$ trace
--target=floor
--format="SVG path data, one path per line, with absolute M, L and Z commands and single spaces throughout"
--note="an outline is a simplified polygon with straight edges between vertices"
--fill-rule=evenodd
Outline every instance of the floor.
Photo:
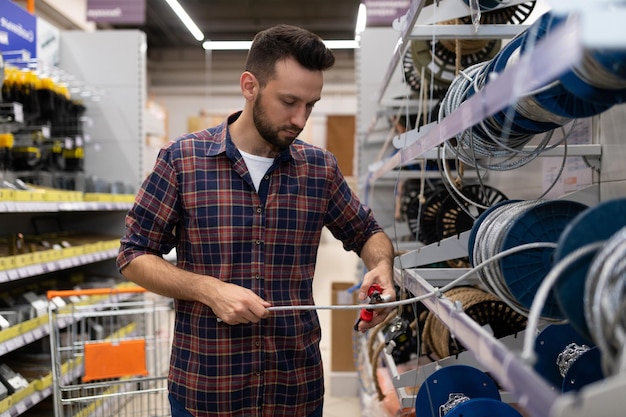
M 340 242 L 336 239 L 325 229 L 318 253 L 318 259 L 316 273 L 314 281 L 314 294 L 317 305 L 331 305 L 331 282 L 359 282 L 358 267 L 360 261 L 356 254 L 344 250 Z M 323 417 L 357 417 L 361 415 L 360 400 L 356 393 L 352 396 L 332 396 L 332 390 L 330 378 L 330 339 L 331 335 L 330 326 L 330 310 L 318 310 L 322 329 L 322 335 L 321 348 L 326 377 L 326 393 Z

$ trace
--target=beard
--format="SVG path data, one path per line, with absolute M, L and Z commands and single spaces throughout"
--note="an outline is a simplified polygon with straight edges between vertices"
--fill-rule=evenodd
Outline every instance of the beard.
M 259 93 L 253 107 L 253 120 L 255 127 L 262 138 L 268 143 L 282 151 L 291 145 L 301 131 L 301 129 L 295 126 L 289 125 L 276 127 L 272 126 L 264 107 L 262 104 L 262 95 Z M 294 136 L 281 136 L 280 133 L 283 130 L 289 130 L 298 133 Z

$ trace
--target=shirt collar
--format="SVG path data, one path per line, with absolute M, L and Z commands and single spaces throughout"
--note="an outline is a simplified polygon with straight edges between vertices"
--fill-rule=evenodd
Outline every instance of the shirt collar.
M 223 123 L 215 128 L 214 136 L 215 144 L 218 146 L 210 146 L 205 154 L 208 156 L 215 156 L 224 153 L 232 160 L 236 160 L 238 156 L 237 149 L 232 140 L 228 126 L 234 122 L 241 114 L 241 110 L 228 116 Z M 296 154 L 293 145 L 280 152 L 277 159 L 282 162 L 296 158 Z

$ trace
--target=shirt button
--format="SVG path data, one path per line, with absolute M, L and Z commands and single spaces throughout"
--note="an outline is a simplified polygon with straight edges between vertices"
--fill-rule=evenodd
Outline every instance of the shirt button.
M 256 212 L 260 214 L 261 212 L 262 214 L 262 208 L 260 207 L 259 206 L 256 210 Z
M 255 244 L 260 245 L 261 244 L 261 240 L 257 240 L 256 239 Z
M 269 175 L 265 175 L 264 178 L 265 180 L 269 180 Z
M 260 279 L 260 274 L 258 273 L 256 274 L 255 275 L 255 279 L 258 279 L 256 280 Z
M 261 372 L 258 371 L 256 372 L 255 373 L 256 376 L 261 376 Z
M 256 341 L 255 344 L 255 346 L 259 347 L 260 345 L 261 347 L 261 342 L 260 341 Z

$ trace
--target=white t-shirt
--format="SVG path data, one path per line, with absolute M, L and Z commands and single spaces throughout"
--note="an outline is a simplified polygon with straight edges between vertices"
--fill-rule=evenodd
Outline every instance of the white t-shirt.
M 274 162 L 274 158 L 263 157 L 247 153 L 243 151 L 239 150 L 246 164 L 254 185 L 257 191 L 258 191 L 261 181 L 264 175 Z

